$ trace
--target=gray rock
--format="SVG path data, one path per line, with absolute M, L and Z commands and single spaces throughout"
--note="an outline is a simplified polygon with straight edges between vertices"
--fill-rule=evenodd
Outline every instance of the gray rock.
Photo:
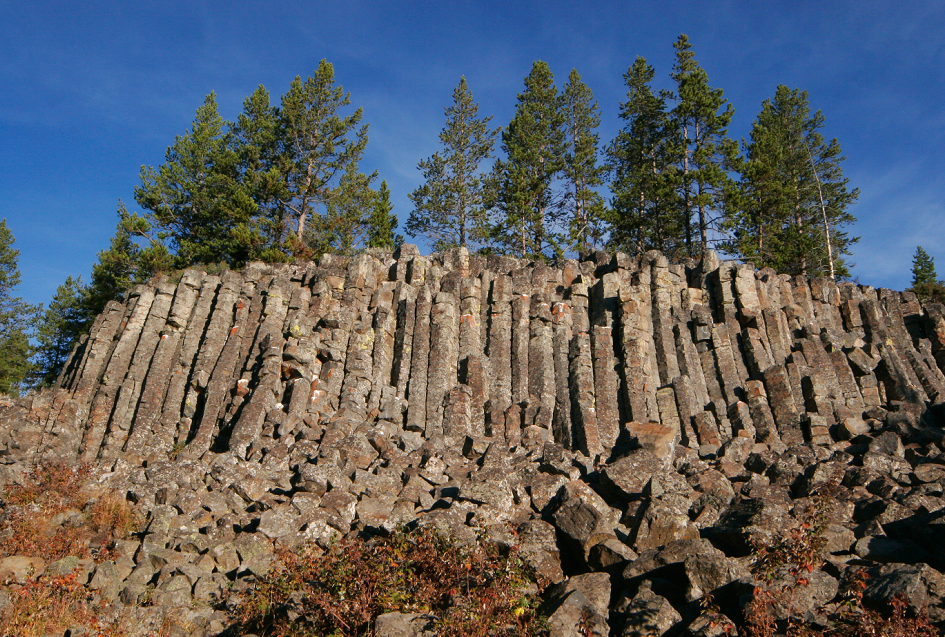
M 587 573 L 570 577 L 567 581 L 557 587 L 553 595 L 563 598 L 578 590 L 593 606 L 600 615 L 606 620 L 609 615 L 609 608 L 611 600 L 611 587 L 610 576 L 605 573 Z
M 436 629 L 436 617 L 426 614 L 392 612 L 379 615 L 375 621 L 374 630 L 375 637 L 432 637 L 437 634 Z
M 562 486 L 557 496 L 558 504 L 553 515 L 555 525 L 559 531 L 580 544 L 587 551 L 599 540 L 612 535 L 618 521 L 617 516 L 600 496 L 586 484 L 580 481 L 573 481 Z
M 629 500 L 642 498 L 644 490 L 653 474 L 664 470 L 662 460 L 652 453 L 646 450 L 640 449 L 606 465 L 601 472 L 601 478 L 603 486 L 618 495 Z
M 620 610 L 627 616 L 624 625 L 620 633 L 621 637 L 660 637 L 682 620 L 682 616 L 675 609 L 667 599 L 652 592 L 649 586 L 642 586 L 638 593 L 625 605 Z
M 302 523 L 300 517 L 289 506 L 283 506 L 278 508 L 269 510 L 263 513 L 260 517 L 258 531 L 270 539 L 278 539 L 298 532 Z
M 17 555 L 0 559 L 0 582 L 14 582 L 20 584 L 25 583 L 28 579 L 37 577 L 42 574 L 45 568 L 45 563 L 41 559 Z
M 609 637 L 609 627 L 606 619 L 598 613 L 595 605 L 580 591 L 574 590 L 566 596 L 548 618 L 548 623 L 551 637 Z
M 927 551 L 906 540 L 899 540 L 884 536 L 867 536 L 857 541 L 853 548 L 854 552 L 861 557 L 884 563 L 899 562 L 914 563 L 928 559 Z

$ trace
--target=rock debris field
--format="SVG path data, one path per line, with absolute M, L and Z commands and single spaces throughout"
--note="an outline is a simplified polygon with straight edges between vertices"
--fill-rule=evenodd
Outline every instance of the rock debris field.
M 945 307 L 920 304 L 913 294 L 816 279 L 793 278 L 707 255 L 701 262 L 671 263 L 657 251 L 636 258 L 598 253 L 552 266 L 458 249 L 424 257 L 408 244 L 394 254 L 379 251 L 299 265 L 256 265 L 215 275 L 194 269 L 138 287 L 104 310 L 72 355 L 55 388 L 0 405 L 0 482 L 14 485 L 32 463 L 51 458 L 90 463 L 98 481 L 143 511 L 141 531 L 115 543 L 111 560 L 78 559 L 79 577 L 104 602 L 135 610 L 142 626 L 170 608 L 193 635 L 223 634 L 228 624 L 224 598 L 264 576 L 278 550 L 353 534 L 382 535 L 410 525 L 431 525 L 461 542 L 515 530 L 515 542 L 530 565 L 551 583 L 545 605 L 553 635 L 717 635 L 728 620 L 740 627 L 752 587 L 750 538 L 773 543 L 804 518 L 818 490 L 829 489 L 823 565 L 793 602 L 792 614 L 816 625 L 852 568 L 867 571 L 866 601 L 904 595 L 940 626 L 945 620 L 945 444 Z M 395 637 L 424 634 L 402 615 L 378 621 L 378 633 Z M 16 555 L 0 560 L 4 585 L 14 587 L 26 577 Z M 710 593 L 723 623 L 708 620 L 700 602 Z M 62 566 L 34 560 L 34 571 Z

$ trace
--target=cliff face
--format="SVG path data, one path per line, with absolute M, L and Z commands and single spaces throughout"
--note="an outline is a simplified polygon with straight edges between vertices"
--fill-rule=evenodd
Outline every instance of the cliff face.
M 183 457 L 198 458 L 209 450 L 232 452 L 245 459 L 258 458 L 267 449 L 299 439 L 319 440 L 325 427 L 334 437 L 370 431 L 414 441 L 442 438 L 458 446 L 467 439 L 533 447 L 548 441 L 604 460 L 634 433 L 625 423 L 659 422 L 674 429 L 678 443 L 707 454 L 737 435 L 770 445 L 828 444 L 868 431 L 864 410 L 894 407 L 914 420 L 945 393 L 945 379 L 934 357 L 945 359 L 945 323 L 939 307 L 923 312 L 913 295 L 817 279 L 801 280 L 711 259 L 693 268 L 670 264 L 660 253 L 648 253 L 638 263 L 621 254 L 551 267 L 500 257 L 481 258 L 461 250 L 425 258 L 406 245 L 395 260 L 383 252 L 347 260 L 327 257 L 309 266 L 255 266 L 217 276 L 189 269 L 179 281 L 135 288 L 124 304 L 111 303 L 68 363 L 46 432 L 83 460 L 106 460 L 180 450 Z
M 703 262 L 677 266 L 655 251 L 637 261 L 619 253 L 549 266 L 457 250 L 427 257 L 406 245 L 395 255 L 378 252 L 351 258 L 324 257 L 318 264 L 250 267 L 216 276 L 195 270 L 132 291 L 124 303 L 111 303 L 73 354 L 55 390 L 3 408 L 0 439 L 9 457 L 66 456 L 110 469 L 114 486 L 151 511 L 146 537 L 124 557 L 134 569 L 151 562 L 150 573 L 116 587 L 125 603 L 135 604 L 148 582 L 159 591 L 177 575 L 147 557 L 156 545 L 196 560 L 213 550 L 210 574 L 237 580 L 260 573 L 258 552 L 211 548 L 248 545 L 247 537 L 287 546 L 357 530 L 387 531 L 417 521 L 443 526 L 456 536 L 500 523 L 517 525 L 534 566 L 555 581 L 569 580 L 556 614 L 601 597 L 596 613 L 615 635 L 632 623 L 633 607 L 665 606 L 667 627 L 693 624 L 693 604 L 706 593 L 745 579 L 746 533 L 777 535 L 800 516 L 819 484 L 831 479 L 837 504 L 827 534 L 834 568 L 809 608 L 830 599 L 848 562 L 925 569 L 916 578 L 934 606 L 945 589 L 945 560 L 927 543 L 941 541 L 945 459 L 942 455 L 942 405 L 945 398 L 945 310 L 940 306 L 921 307 L 912 294 L 782 276 L 708 256 Z M 181 540 L 196 529 L 207 538 L 202 550 Z M 204 602 L 193 580 L 186 600 Z M 877 577 L 907 577 L 888 566 Z

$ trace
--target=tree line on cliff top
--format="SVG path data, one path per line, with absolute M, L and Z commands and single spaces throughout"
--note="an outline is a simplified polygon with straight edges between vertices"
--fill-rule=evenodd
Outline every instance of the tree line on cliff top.
M 655 69 L 639 56 L 624 75 L 627 99 L 619 104 L 620 130 L 612 141 L 599 140 L 600 106 L 575 69 L 560 90 L 547 63 L 535 61 L 517 98 L 513 117 L 504 127 L 492 127 L 492 118 L 482 116 L 464 77 L 454 89 L 437 152 L 418 163 L 423 182 L 407 196 L 413 205 L 404 226 L 405 232 L 438 250 L 461 245 L 475 251 L 550 261 L 601 248 L 637 254 L 657 248 L 673 259 L 697 259 L 709 248 L 791 275 L 849 277 L 846 258 L 857 239 L 848 234 L 858 190 L 849 188 L 839 143 L 820 134 L 826 121 L 820 111 L 811 112 L 807 92 L 780 85 L 755 118 L 749 138 L 738 143 L 727 135 L 734 109 L 697 62 L 686 35 L 676 40 L 671 90 L 654 89 Z M 276 104 L 262 85 L 247 98 L 235 122 L 223 120 L 212 92 L 197 109 L 192 126 L 167 149 L 163 165 L 142 167 L 134 198 L 141 211 L 130 211 L 119 201 L 117 228 L 108 248 L 99 253 L 88 284 L 70 276 L 36 324 L 31 364 L 21 354 L 29 329 L 8 331 L 24 335 L 0 391 L 53 382 L 77 339 L 109 300 L 158 273 L 215 263 L 236 269 L 249 261 L 283 262 L 315 258 L 327 253 L 350 255 L 366 248 L 395 248 L 401 241 L 387 183 L 359 169 L 369 139 L 361 108 L 352 109 L 350 95 L 336 84 L 333 66 L 323 59 L 311 78 L 296 77 Z

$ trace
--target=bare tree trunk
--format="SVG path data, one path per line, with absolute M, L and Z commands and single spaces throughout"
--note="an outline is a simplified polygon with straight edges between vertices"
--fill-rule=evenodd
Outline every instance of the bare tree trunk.
M 686 240 L 687 256 L 693 257 L 692 244 L 691 211 L 691 207 L 689 179 L 689 166 L 688 157 L 689 153 L 688 144 L 688 128 L 685 124 L 683 127 L 684 137 L 683 176 L 685 221 Z
M 832 280 L 836 279 L 835 275 L 834 262 L 832 254 L 832 244 L 829 225 L 822 191 L 821 182 L 812 155 L 809 145 L 805 139 L 805 145 L 807 149 L 814 177 L 817 184 L 820 205 L 823 217 L 824 231 L 827 244 L 829 266 L 830 270 L 830 276 Z

